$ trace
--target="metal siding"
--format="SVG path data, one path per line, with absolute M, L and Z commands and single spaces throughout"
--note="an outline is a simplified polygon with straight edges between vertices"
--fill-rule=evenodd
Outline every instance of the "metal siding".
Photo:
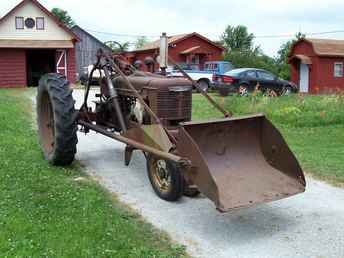
M 24 49 L 0 49 L 0 87 L 24 87 L 27 85 L 26 74 L 26 53 Z
M 86 33 L 79 29 L 79 28 L 76 27 L 72 29 L 75 34 L 79 37 L 81 41 L 75 44 L 76 48 L 76 70 L 80 77 L 83 71 L 83 67 L 86 67 L 96 62 L 96 55 L 97 51 L 100 47 L 104 49 L 104 45 L 95 40 Z

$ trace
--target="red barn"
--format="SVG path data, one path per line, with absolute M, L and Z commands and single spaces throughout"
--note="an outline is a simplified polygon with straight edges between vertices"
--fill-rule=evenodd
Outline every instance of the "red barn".
M 318 93 L 328 93 L 342 91 L 344 90 L 344 40 L 318 39 L 310 39 L 301 39 L 293 44 L 289 56 L 289 62 L 291 66 L 291 80 L 295 83 L 300 86 L 300 92 L 315 94 Z
M 0 20 L 0 87 L 14 87 L 37 86 L 39 79 L 43 73 L 53 72 L 57 72 L 66 76 L 71 82 L 75 82 L 76 73 L 75 68 L 75 44 L 79 38 L 69 29 L 57 20 L 57 18 L 36 0 L 23 0 L 4 16 Z
M 181 64 L 185 64 L 190 66 L 195 69 L 202 69 L 206 61 L 217 61 L 223 59 L 223 54 L 224 48 L 221 46 L 201 35 L 195 32 L 194 33 L 171 36 L 168 37 L 169 50 L 169 56 L 173 58 L 177 63 Z M 158 40 L 147 44 L 143 47 L 135 50 L 127 54 L 127 57 L 130 63 L 134 63 L 135 61 L 139 60 L 143 62 L 145 58 L 150 57 L 155 59 L 159 55 L 159 51 L 160 41 Z

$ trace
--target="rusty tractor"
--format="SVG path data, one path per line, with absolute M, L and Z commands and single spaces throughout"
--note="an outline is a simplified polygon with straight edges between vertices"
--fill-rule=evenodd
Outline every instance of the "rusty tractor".
M 222 212 L 285 198 L 303 192 L 306 184 L 303 172 L 297 160 L 274 125 L 262 114 L 234 117 L 219 105 L 190 78 L 169 78 L 159 75 L 138 71 L 118 58 L 107 55 L 99 50 L 96 63 L 89 77 L 91 83 L 93 71 L 100 69 L 104 75 L 100 82 L 100 93 L 96 94 L 97 100 L 94 107 L 89 105 L 90 83 L 86 84 L 84 101 L 79 110 L 75 110 L 70 83 L 60 74 L 47 74 L 41 78 L 38 89 L 37 104 L 39 140 L 45 157 L 52 165 L 69 165 L 74 159 L 77 142 L 77 130 L 87 133 L 91 130 L 125 144 L 124 157 L 125 164 L 129 165 L 134 150 L 141 150 L 146 157 L 148 176 L 154 191 L 161 198 L 168 201 L 175 201 L 183 195 L 194 196 L 201 193 L 212 201 L 218 210 Z M 217 109 L 223 113 L 224 118 L 205 122 L 197 122 L 191 121 L 193 87 L 197 88 Z

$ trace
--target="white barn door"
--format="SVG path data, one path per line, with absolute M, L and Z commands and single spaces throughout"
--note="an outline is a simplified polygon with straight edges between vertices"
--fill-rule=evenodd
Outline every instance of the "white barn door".
M 307 93 L 308 93 L 309 89 L 309 65 L 300 63 L 300 68 L 299 72 L 300 84 L 300 92 Z
M 63 75 L 67 77 L 67 55 L 66 50 L 56 50 L 56 72 Z

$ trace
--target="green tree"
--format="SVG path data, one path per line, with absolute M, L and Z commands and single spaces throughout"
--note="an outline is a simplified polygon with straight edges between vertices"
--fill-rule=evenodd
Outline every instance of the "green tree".
M 142 48 L 147 42 L 148 44 L 148 40 L 147 37 L 143 36 L 142 36 L 138 38 L 135 43 L 135 48 L 137 49 Z
M 253 44 L 254 36 L 252 33 L 248 33 L 248 30 L 246 26 L 240 25 L 236 26 L 232 26 L 228 25 L 225 31 L 221 37 L 221 39 L 223 42 L 224 46 L 227 50 L 228 51 L 251 51 L 253 48 Z
M 288 56 L 290 52 L 291 47 L 293 43 L 293 41 L 291 40 L 289 40 L 282 45 L 278 51 L 278 54 L 276 58 L 276 64 L 278 67 L 278 76 L 282 78 L 288 80 L 290 79 L 290 66 L 288 63 Z
M 224 59 L 231 62 L 236 68 L 255 68 L 264 69 L 269 71 L 275 74 L 278 74 L 278 68 L 276 65 L 275 59 L 272 58 L 264 54 L 260 51 L 237 51 L 239 50 L 235 51 L 226 52 Z
M 120 43 L 116 41 L 109 41 L 105 42 L 106 45 L 111 48 L 114 53 L 121 53 L 127 51 L 129 49 L 130 43 L 128 42 Z
M 239 25 L 235 27 L 229 25 L 221 37 L 223 44 L 226 49 L 225 57 L 224 59 L 229 61 L 237 68 L 248 67 L 265 69 L 274 73 L 277 73 L 278 70 L 275 64 L 275 60 L 269 56 L 265 55 L 259 46 L 254 46 L 254 34 L 248 32 L 248 28 L 242 25 Z
M 59 20 L 60 21 L 64 24 L 69 28 L 73 27 L 75 24 L 74 20 L 71 17 L 68 13 L 68 12 L 62 9 L 58 8 L 53 8 L 51 11 L 53 15 L 57 17 Z

